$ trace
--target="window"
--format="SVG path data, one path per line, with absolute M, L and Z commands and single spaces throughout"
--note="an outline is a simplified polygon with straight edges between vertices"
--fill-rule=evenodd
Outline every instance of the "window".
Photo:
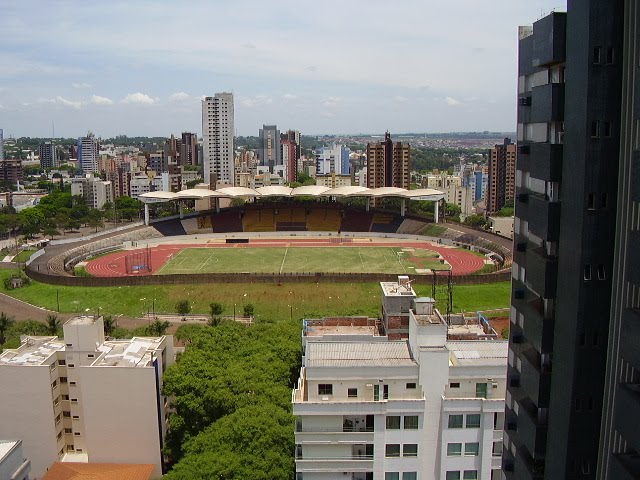
M 410 416 L 404 416 L 404 429 L 418 429 L 418 417 L 417 415 L 415 415 Z
M 351 398 L 355 398 L 358 396 L 358 392 L 357 388 L 349 388 L 348 391 L 348 397 Z
M 391 430 L 395 430 L 400 429 L 400 416 L 387 416 L 386 419 L 386 429 Z
M 457 415 L 449 415 L 448 420 L 448 428 L 462 428 L 463 426 L 463 415 L 459 415 L 455 414 Z
M 462 452 L 462 443 L 448 443 L 447 446 L 447 456 L 461 456 Z
M 400 444 L 386 444 L 385 447 L 385 456 L 388 457 L 400 457 Z
M 449 386 L 451 388 L 460 388 L 460 383 L 458 382 L 451 382 Z
M 492 455 L 495 456 L 501 456 L 503 452 L 503 443 L 500 441 L 495 441 L 494 443 L 493 441 Z
M 446 474 L 446 480 L 460 480 L 460 471 L 447 471 Z
M 465 470 L 463 474 L 463 480 L 477 480 L 478 478 L 478 474 L 477 470 Z
M 77 398 L 72 398 L 71 401 L 71 403 L 76 403 L 78 402 Z
M 584 273 L 583 277 L 585 281 L 590 281 L 592 276 L 591 269 L 591 265 L 588 265 L 588 264 L 584 266 Z
M 611 122 L 608 121 L 604 121 L 603 124 L 603 136 L 606 137 L 611 137 Z
M 403 456 L 406 457 L 416 457 L 418 453 L 418 445 L 416 444 L 403 444 Z
M 76 382 L 75 381 L 71 381 L 70 383 L 69 381 L 70 385 L 75 386 L 76 384 Z
M 90 358 L 94 358 L 94 354 L 88 354 L 87 357 Z
M 70 428 L 64 428 L 64 433 L 66 434 L 70 434 L 72 433 L 72 429 Z
M 613 47 L 609 47 L 607 48 L 606 57 L 606 63 L 609 64 L 613 64 L 614 62 L 614 49 Z
M 70 368 L 74 368 L 76 366 L 73 364 L 68 364 L 69 369 Z
M 406 383 L 406 389 L 415 389 L 417 388 L 417 384 L 414 382 L 409 382 L 411 383 Z
M 601 265 L 598 265 L 597 270 L 598 280 L 606 280 L 606 276 L 605 267 L 603 264 L 599 264 Z
M 81 435 L 80 432 L 74 432 L 74 436 L 80 436 Z
M 466 428 L 478 428 L 480 427 L 481 415 L 479 414 L 470 414 L 466 416 Z
M 66 364 L 66 360 L 62 359 L 58 360 L 58 365 L 61 366 L 65 366 Z
M 78 420 L 79 418 L 79 416 L 77 415 L 73 415 L 73 417 L 71 417 L 75 420 Z
M 607 207 L 608 200 L 608 196 L 607 193 L 602 193 L 601 200 L 601 208 L 606 209 Z
M 400 480 L 400 477 L 399 472 L 385 472 L 385 476 L 384 479 L 387 480 Z
M 476 398 L 487 398 L 487 383 L 476 383 Z
M 318 394 L 321 395 L 332 395 L 333 393 L 333 385 L 331 384 L 319 384 L 318 387 Z
M 587 206 L 588 210 L 595 210 L 595 193 L 589 193 L 588 195 L 588 199 Z
M 404 472 L 402 476 L 402 480 L 417 480 L 417 472 Z
M 593 48 L 593 64 L 600 64 L 601 62 L 601 47 L 596 46 L 596 47 Z
M 591 137 L 594 138 L 598 138 L 600 135 L 600 122 L 598 121 L 592 121 L 591 126 Z
M 464 452 L 465 456 L 478 456 L 479 452 L 479 443 L 477 442 L 472 442 L 470 443 L 465 443 L 465 450 Z
M 70 418 L 71 416 L 71 415 L 70 411 L 63 411 L 62 413 L 64 418 Z
M 68 380 L 67 377 L 60 377 L 60 383 L 62 384 L 66 384 Z
M 54 380 L 51 385 L 51 388 L 54 389 L 57 385 L 57 380 Z

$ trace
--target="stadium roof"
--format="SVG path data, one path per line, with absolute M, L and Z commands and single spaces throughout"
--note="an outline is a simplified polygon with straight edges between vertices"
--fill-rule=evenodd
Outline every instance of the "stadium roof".
M 158 191 L 141 194 L 138 198 L 145 203 L 150 203 L 186 199 L 197 199 L 213 197 L 224 198 L 247 197 L 293 197 L 297 196 L 338 197 L 394 197 L 410 199 L 436 201 L 444 198 L 444 193 L 434 189 L 423 189 L 409 190 L 393 187 L 383 187 L 374 189 L 358 186 L 344 186 L 333 189 L 326 187 L 313 185 L 294 188 L 283 186 L 269 186 L 252 189 L 244 187 L 227 187 L 216 190 L 210 190 L 198 188 L 183 190 L 178 193 Z

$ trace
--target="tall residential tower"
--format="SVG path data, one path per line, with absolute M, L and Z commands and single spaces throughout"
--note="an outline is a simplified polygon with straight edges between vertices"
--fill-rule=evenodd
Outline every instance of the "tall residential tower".
M 497 144 L 489 151 L 488 174 L 488 183 L 486 204 L 487 212 L 491 214 L 497 212 L 508 203 L 513 202 L 515 191 L 516 146 L 509 138 L 505 138 L 502 144 Z
M 381 142 L 368 144 L 366 152 L 367 162 L 367 187 L 371 188 L 388 187 L 396 187 L 408 189 L 410 184 L 410 144 L 398 142 L 393 143 L 389 132 L 385 132 L 385 141 Z
M 212 174 L 216 176 L 216 180 L 234 185 L 234 106 L 232 93 L 223 92 L 211 97 L 205 97 L 202 101 L 203 158 L 203 169 L 204 179 L 206 183 L 210 182 Z

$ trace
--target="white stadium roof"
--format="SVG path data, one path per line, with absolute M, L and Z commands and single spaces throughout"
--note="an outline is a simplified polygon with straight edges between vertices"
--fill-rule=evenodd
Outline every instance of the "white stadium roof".
M 384 187 L 373 189 L 357 186 L 345 186 L 332 189 L 321 186 L 313 185 L 294 188 L 283 186 L 269 186 L 252 189 L 244 187 L 227 187 L 216 190 L 209 190 L 201 188 L 186 189 L 176 193 L 159 191 L 142 194 L 137 198 L 146 203 L 151 203 L 187 199 L 199 199 L 212 197 L 223 198 L 248 197 L 286 197 L 305 196 L 328 197 L 393 197 L 420 200 L 436 201 L 444 198 L 445 194 L 439 190 L 431 189 L 423 189 L 409 190 L 393 187 Z

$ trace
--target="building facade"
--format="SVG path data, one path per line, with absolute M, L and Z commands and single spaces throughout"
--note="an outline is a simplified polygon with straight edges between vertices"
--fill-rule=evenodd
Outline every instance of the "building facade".
M 39 152 L 40 164 L 41 168 L 45 169 L 58 168 L 57 150 L 56 145 L 52 142 L 45 142 L 39 145 Z
M 263 167 L 268 167 L 270 173 L 274 173 L 277 166 L 282 166 L 282 157 L 280 131 L 278 130 L 276 125 L 264 125 L 259 131 L 259 138 L 258 153 L 259 165 Z
M 367 161 L 367 187 L 371 188 L 388 187 L 409 188 L 410 184 L 410 144 L 398 142 L 393 143 L 388 131 L 383 142 L 373 143 L 367 145 L 366 153 Z
M 303 333 L 303 364 L 297 388 L 292 392 L 293 412 L 296 418 L 296 479 L 301 480 L 333 480 L 337 478 L 401 480 L 499 479 L 507 356 L 507 342 L 486 337 L 486 331 L 477 325 L 448 327 L 446 321 L 433 306 L 433 299 L 417 298 L 411 287 L 388 281 L 382 287 L 384 295 L 403 289 L 410 294 L 403 296 L 401 304 L 409 303 L 404 339 L 393 339 L 378 320 L 364 317 L 331 318 L 305 321 Z
M 198 142 L 197 134 L 187 132 L 183 132 L 181 136 L 180 149 L 180 161 L 181 165 L 190 165 L 194 166 L 200 164 Z
M 234 102 L 232 92 L 216 93 L 213 97 L 205 97 L 202 101 L 203 158 L 203 173 L 205 183 L 210 183 L 213 174 L 216 181 L 220 180 L 234 185 Z
M 316 175 L 329 175 L 334 173 L 338 175 L 350 175 L 350 164 L 349 160 L 350 154 L 350 149 L 340 144 L 334 144 L 330 147 L 321 147 L 316 152 Z
M 98 168 L 99 148 L 98 143 L 94 135 L 90 131 L 86 137 L 79 137 L 77 145 L 77 151 L 78 169 L 85 174 L 89 174 L 97 172 Z
M 624 19 L 623 0 L 568 1 L 567 13 L 554 12 L 528 27 L 520 27 L 518 97 L 518 154 L 514 232 L 513 284 L 505 439 L 504 468 L 508 479 L 592 479 L 596 476 L 607 360 L 607 342 L 609 331 L 614 253 L 616 249 L 616 205 L 619 178 L 628 178 L 630 172 L 619 170 L 622 68 Z M 631 449 L 639 447 L 618 439 L 609 453 L 619 453 L 622 444 Z M 627 420 L 632 412 L 626 409 L 624 415 Z M 614 475 L 610 478 L 637 478 Z
M 0 180 L 8 183 L 15 184 L 22 181 L 23 177 L 22 160 L 20 159 L 6 159 L 1 161 L 0 162 Z
M 489 151 L 488 168 L 488 186 L 486 192 L 486 207 L 488 213 L 494 213 L 498 211 L 506 204 L 513 202 L 515 193 L 516 148 L 516 146 L 509 138 L 505 138 L 503 144 L 497 144 Z
M 4 435 L 22 439 L 25 455 L 32 461 L 32 474 L 37 478 L 41 478 L 49 466 L 57 461 L 154 464 L 154 478 L 163 473 L 162 449 L 166 432 L 165 415 L 166 400 L 161 394 L 162 374 L 174 361 L 172 337 L 146 338 L 135 338 L 128 340 L 105 340 L 102 317 L 97 318 L 85 316 L 70 319 L 64 325 L 64 340 L 53 337 L 26 337 L 19 349 L 9 349 L 0 354 L 0 402 L 4 408 L 0 410 L 0 432 Z
M 102 209 L 106 203 L 110 203 L 114 201 L 113 187 L 111 181 L 103 181 L 99 178 L 95 177 L 91 174 L 88 174 L 84 177 L 71 179 L 71 194 L 74 196 L 82 196 L 88 207 L 96 209 Z
M 3 129 L 0 129 L 0 161 L 4 160 L 4 146 Z

